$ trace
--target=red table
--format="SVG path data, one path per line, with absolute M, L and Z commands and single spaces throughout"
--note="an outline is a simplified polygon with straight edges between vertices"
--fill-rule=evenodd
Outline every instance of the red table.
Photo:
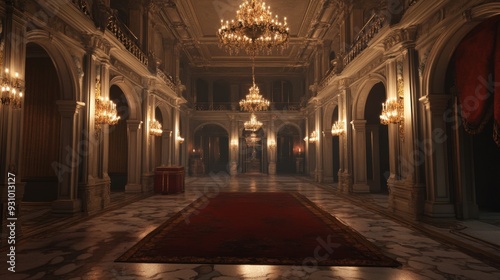
M 161 166 L 156 168 L 155 172 L 154 181 L 154 192 L 164 194 L 171 194 L 184 192 L 185 171 L 183 166 Z

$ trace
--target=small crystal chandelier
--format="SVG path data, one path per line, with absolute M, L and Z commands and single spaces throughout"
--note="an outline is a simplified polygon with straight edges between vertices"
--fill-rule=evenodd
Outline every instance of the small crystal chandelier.
M 244 125 L 245 130 L 252 131 L 254 132 L 261 128 L 263 124 L 261 123 L 263 122 L 258 121 L 254 113 L 252 113 L 250 119 L 250 120 L 245 122 Z
M 253 84 L 250 88 L 248 93 L 245 99 L 240 100 L 239 104 L 241 110 L 246 111 L 253 112 L 258 111 L 267 110 L 270 104 L 269 100 L 265 99 L 260 93 L 259 89 L 255 82 L 255 70 L 254 63 L 252 63 L 252 80 Z
M 156 120 L 154 118 L 151 122 L 150 120 L 150 134 L 154 136 L 161 136 L 163 131 L 162 129 L 162 125 Z
M 2 78 L 1 89 L 1 104 L 7 106 L 11 105 L 13 109 L 21 109 L 21 102 L 23 94 L 21 85 L 19 79 L 19 75 L 17 71 L 13 79 L 11 76 L 8 68 L 5 68 L 4 74 Z
M 333 124 L 332 125 L 331 132 L 332 136 L 339 136 L 344 134 L 345 132 L 344 126 L 344 122 L 340 121 L 341 122 L 337 121 Z
M 116 125 L 121 117 L 117 116 L 116 104 L 108 98 L 103 98 L 100 94 L 100 90 L 101 86 L 99 77 L 96 80 L 95 93 L 96 91 L 95 106 L 96 104 L 95 118 L 96 127 L 99 131 L 101 126 L 102 125 L 106 124 L 110 125 Z
M 386 103 L 382 103 L 382 112 L 380 116 L 380 120 L 382 125 L 394 124 L 398 124 L 399 135 L 401 140 L 404 141 L 405 136 L 404 129 L 404 100 L 403 96 L 399 96 L 396 100 L 396 98 L 387 99 Z
M 319 139 L 318 135 L 316 131 L 312 131 L 314 132 L 311 132 L 310 136 L 305 138 L 304 137 L 304 141 L 309 141 L 310 143 L 314 143 L 319 140 Z
M 255 132 L 252 132 L 250 135 L 245 138 L 246 143 L 253 146 L 262 139 L 260 137 L 259 138 Z
M 236 16 L 236 20 L 228 21 L 221 20 L 221 27 L 217 33 L 219 40 L 219 45 L 231 53 L 238 53 L 239 49 L 244 49 L 249 54 L 255 55 L 265 51 L 269 53 L 276 48 L 282 50 L 287 47 L 289 36 L 289 31 L 285 17 L 283 23 L 279 21 L 278 16 L 273 17 L 270 11 L 270 6 L 266 6 L 261 0 L 245 0 L 239 7 Z
M 392 123 L 396 124 L 400 122 L 403 118 L 404 107 L 403 106 L 403 98 L 397 98 L 399 99 L 393 98 L 387 99 L 386 103 L 382 103 L 382 112 L 380 116 L 380 118 L 381 124 L 386 125 Z

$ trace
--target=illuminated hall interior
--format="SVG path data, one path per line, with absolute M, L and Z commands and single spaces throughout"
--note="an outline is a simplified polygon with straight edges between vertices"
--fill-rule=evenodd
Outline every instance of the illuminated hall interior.
M 184 0 L 7 0 L 0 2 L 0 80 L 2 84 L 0 112 L 1 263 L 2 279 L 443 279 L 500 279 L 500 1 L 476 0 L 266 0 Z M 198 263 L 116 262 L 122 254 L 167 220 L 199 198 L 208 196 L 208 204 L 222 192 L 272 192 L 299 193 L 374 244 L 384 255 L 401 263 L 396 267 L 279 265 L 266 263 Z M 181 174 L 165 194 L 160 170 L 177 170 Z M 9 271 L 11 256 L 2 252 L 15 252 L 15 272 Z M 255 21 L 251 26 L 245 16 Z

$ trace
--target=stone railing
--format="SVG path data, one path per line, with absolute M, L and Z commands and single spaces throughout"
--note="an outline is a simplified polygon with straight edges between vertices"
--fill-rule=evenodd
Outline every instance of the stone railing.
M 91 18 L 90 7 L 87 1 L 85 0 L 72 0 L 73 4 L 84 14 L 88 17 Z
M 352 44 L 344 58 L 343 65 L 345 67 L 357 57 L 368 45 L 371 40 L 379 31 L 383 27 L 385 22 L 385 18 L 380 15 L 373 15 L 368 21 L 358 34 L 354 40 L 353 44 Z
M 169 75 L 165 74 L 162 70 L 158 68 L 157 70 L 157 74 L 167 85 L 169 87 L 174 91 L 175 91 L 175 84 L 172 77 Z
M 198 102 L 193 104 L 196 111 L 239 111 L 239 106 L 237 102 L 232 103 L 230 102 L 216 102 L 212 103 L 208 102 Z M 271 102 L 269 109 L 271 111 L 300 111 L 301 107 L 300 102 Z
M 145 65 L 148 65 L 148 57 L 141 49 L 138 44 L 138 40 L 132 32 L 120 21 L 114 16 L 111 16 L 108 21 L 107 25 L 107 29 L 112 32 L 117 39 L 122 43 L 125 48 L 141 62 Z

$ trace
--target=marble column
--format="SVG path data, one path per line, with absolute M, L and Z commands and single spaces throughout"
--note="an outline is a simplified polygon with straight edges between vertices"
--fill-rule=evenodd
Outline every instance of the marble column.
M 323 126 L 323 107 L 318 104 L 316 108 L 315 115 L 315 130 L 317 133 L 317 141 L 313 144 L 315 145 L 316 157 L 315 156 L 316 161 L 315 178 L 316 182 L 323 183 L 323 149 L 324 131 L 322 130 Z
M 141 122 L 138 120 L 127 120 L 128 151 L 128 170 L 127 183 L 125 187 L 125 192 L 132 193 L 141 192 L 142 190 L 141 179 L 140 175 L 141 171 L 141 136 L 139 126 L 140 128 Z
M 58 100 L 57 105 L 61 116 L 60 129 L 60 147 L 59 166 L 63 166 L 66 168 L 59 168 L 57 176 L 59 181 L 58 188 L 58 199 L 52 203 L 52 212 L 69 214 L 81 211 L 81 200 L 77 197 L 78 185 L 78 169 L 81 162 L 79 147 L 79 137 L 80 133 L 79 120 L 79 111 L 85 105 L 84 103 L 70 100 Z
M 15 109 L 10 105 L 0 103 L 0 210 L 2 217 L 2 227 L 0 231 L 3 235 L 6 229 L 6 219 L 9 194 L 15 194 L 14 200 L 16 207 L 14 212 L 16 216 L 20 212 L 22 199 L 24 194 L 24 188 L 25 184 L 21 182 L 22 174 L 20 174 L 21 154 L 20 150 L 22 142 L 23 112 L 22 106 L 24 101 L 21 97 L 21 109 Z M 26 18 L 21 11 L 14 7 L 12 1 L 6 1 L 2 8 L 2 18 L 0 32 L 0 38 L 2 38 L 3 47 L 2 52 L 3 61 L 0 62 L 0 71 L 4 71 L 5 67 L 9 69 L 11 74 L 18 72 L 21 87 L 24 87 L 24 78 L 26 59 L 26 42 L 25 37 L 27 24 L 26 23 Z M 16 234 L 20 236 L 22 234 L 21 227 L 21 220 L 18 220 L 16 227 Z M 6 241 L 6 238 L 1 238 L 2 242 Z M 11 178 L 15 178 L 13 183 Z
M 447 156 L 446 125 L 443 115 L 448 106 L 450 96 L 445 94 L 432 94 L 419 98 L 425 108 L 425 133 L 425 139 L 429 139 L 422 146 L 424 150 L 419 151 L 425 155 L 426 169 L 426 178 L 427 194 L 425 203 L 424 214 L 428 216 L 437 217 L 455 217 L 454 206 L 451 199 L 448 171 Z
M 230 115 L 230 126 L 229 139 L 230 157 L 230 161 L 229 172 L 231 176 L 237 175 L 238 171 L 238 157 L 239 155 L 238 150 L 239 146 L 238 135 L 238 126 L 237 121 L 235 115 Z
M 268 174 L 271 175 L 275 175 L 276 173 L 276 145 L 277 147 L 276 139 L 276 135 L 275 122 L 276 116 L 272 116 L 270 122 L 269 129 L 267 135 L 268 135 L 268 139 L 267 146 L 268 144 L 269 157 Z
M 367 125 L 367 129 L 369 133 L 370 137 L 369 141 L 371 149 L 371 163 L 372 181 L 369 183 L 370 187 L 370 192 L 376 192 L 374 193 L 380 192 L 381 188 L 380 182 L 381 178 L 380 161 L 380 155 L 379 128 L 379 124 L 375 125 Z
M 354 158 L 353 162 L 354 166 L 353 168 L 354 172 L 354 180 L 352 188 L 352 192 L 359 193 L 365 193 L 370 191 L 370 188 L 367 182 L 366 153 L 366 120 L 352 120 L 353 132 L 353 154 Z

